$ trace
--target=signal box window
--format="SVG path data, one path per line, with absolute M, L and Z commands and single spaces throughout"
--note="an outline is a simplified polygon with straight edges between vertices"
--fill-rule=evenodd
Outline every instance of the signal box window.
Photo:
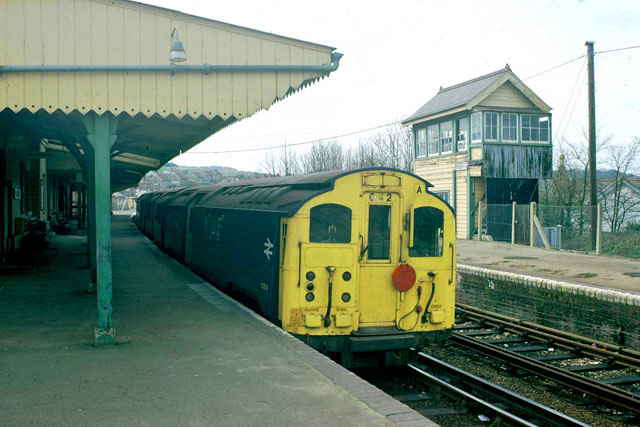
M 422 207 L 414 210 L 414 233 L 413 246 L 409 250 L 410 257 L 438 257 L 442 256 L 443 248 L 444 222 L 444 215 L 442 211 L 436 208 L 430 207 Z
M 389 259 L 390 236 L 391 206 L 385 205 L 369 205 L 369 212 L 368 239 L 368 259 L 373 259 L 380 260 Z
M 351 220 L 352 214 L 350 209 L 344 206 L 335 204 L 325 204 L 311 208 L 310 213 L 310 228 L 309 241 L 313 243 L 350 243 L 351 239 Z

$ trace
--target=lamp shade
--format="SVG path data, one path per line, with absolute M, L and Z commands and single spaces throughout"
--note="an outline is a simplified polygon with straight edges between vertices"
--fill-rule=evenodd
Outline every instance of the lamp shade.
M 170 62 L 182 62 L 186 61 L 186 53 L 183 44 L 180 40 L 173 40 L 172 43 L 169 58 Z

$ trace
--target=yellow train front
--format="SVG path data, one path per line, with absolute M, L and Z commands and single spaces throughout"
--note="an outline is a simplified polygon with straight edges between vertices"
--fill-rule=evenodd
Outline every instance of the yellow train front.
M 395 170 L 380 169 L 345 172 L 336 177 L 332 190 L 309 199 L 292 217 L 282 218 L 280 284 L 280 317 L 283 328 L 318 349 L 342 354 L 342 364 L 352 365 L 354 353 L 396 351 L 418 346 L 427 340 L 437 341 L 449 336 L 454 321 L 455 281 L 455 234 L 454 215 L 450 206 L 428 191 L 429 184 L 418 176 Z
M 449 205 L 429 191 L 429 183 L 415 175 L 392 169 L 373 168 L 229 183 L 207 187 L 192 187 L 156 196 L 152 194 L 139 200 L 137 223 L 159 245 L 216 285 L 241 291 L 257 302 L 263 315 L 313 347 L 338 356 L 346 367 L 375 355 L 384 357 L 390 364 L 409 349 L 427 341 L 438 341 L 449 336 L 454 322 L 455 278 L 455 228 L 453 211 Z

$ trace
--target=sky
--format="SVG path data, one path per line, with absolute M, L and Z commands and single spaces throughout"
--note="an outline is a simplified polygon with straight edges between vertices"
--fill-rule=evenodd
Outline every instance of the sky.
M 411 115 L 440 89 L 503 68 L 507 62 L 514 73 L 552 108 L 554 144 L 564 138 L 570 142 L 582 140 L 587 124 L 587 95 L 586 58 L 581 58 L 555 69 L 559 65 L 586 54 L 585 40 L 594 41 L 596 52 L 640 45 L 640 1 L 563 0 L 445 1 L 368 1 L 236 0 L 232 1 L 190 0 L 148 0 L 144 2 L 220 21 L 334 47 L 344 55 L 338 70 L 326 78 L 272 106 L 217 133 L 172 162 L 181 165 L 207 166 L 214 165 L 261 171 L 266 151 L 225 154 L 197 154 L 307 142 L 370 129 L 398 121 Z M 640 137 L 640 48 L 597 54 L 595 60 L 597 125 L 602 135 L 611 135 L 615 144 L 629 144 L 634 136 Z M 347 148 L 380 129 L 335 139 Z M 302 153 L 308 145 L 296 149 Z

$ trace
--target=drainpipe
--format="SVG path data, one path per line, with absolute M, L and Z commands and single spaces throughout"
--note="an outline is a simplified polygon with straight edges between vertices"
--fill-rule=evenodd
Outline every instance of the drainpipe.
M 4 73 L 43 72 L 170 72 L 172 76 L 179 72 L 200 72 L 205 74 L 227 72 L 318 72 L 329 73 L 338 69 L 340 60 L 344 54 L 337 52 L 332 52 L 332 61 L 331 65 L 212 65 L 208 64 L 198 65 L 178 65 L 174 64 L 166 65 L 53 65 L 16 65 L 0 66 L 0 76 Z

